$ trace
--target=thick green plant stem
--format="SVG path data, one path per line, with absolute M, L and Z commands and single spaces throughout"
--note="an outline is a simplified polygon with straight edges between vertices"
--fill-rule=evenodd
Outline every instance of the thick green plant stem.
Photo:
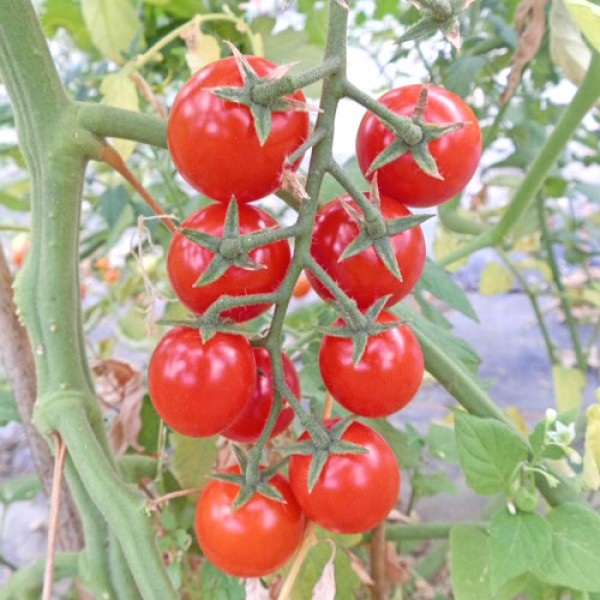
M 44 557 L 22 568 L 14 574 L 4 586 L 0 592 L 0 600 L 39 600 L 40 596 L 41 598 L 46 561 Z M 64 553 L 58 552 L 54 558 L 54 582 L 67 578 L 78 576 L 78 553 Z
M 502 217 L 495 226 L 438 261 L 443 265 L 451 264 L 483 248 L 500 244 L 516 226 L 525 212 L 533 203 L 547 176 L 585 116 L 594 105 L 600 96 L 600 54 L 593 51 L 592 59 L 582 83 L 554 129 L 546 141 L 515 193 Z
M 86 540 L 86 554 L 90 548 L 102 555 L 87 558 L 90 573 L 107 562 L 104 529 L 106 522 L 118 539 L 141 594 L 145 599 L 168 600 L 177 597 L 157 550 L 152 522 L 145 515 L 141 496 L 123 483 L 109 447 L 100 410 L 95 397 L 83 339 L 78 272 L 79 223 L 82 185 L 87 161 L 99 155 L 103 141 L 77 122 L 81 107 L 68 99 L 54 66 L 32 5 L 21 0 L 0 0 L 0 73 L 11 98 L 21 145 L 31 174 L 32 190 L 32 243 L 27 261 L 18 278 L 16 296 L 34 350 L 38 388 L 34 421 L 42 433 L 57 431 L 67 445 L 69 457 L 66 474 L 81 512 L 86 535 L 95 528 L 96 540 Z M 100 520 L 96 528 L 90 525 L 92 519 Z

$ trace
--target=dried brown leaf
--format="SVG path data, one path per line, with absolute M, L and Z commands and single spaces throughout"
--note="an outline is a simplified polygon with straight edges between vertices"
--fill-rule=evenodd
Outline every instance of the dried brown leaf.
M 385 566 L 386 578 L 393 582 L 397 587 L 411 582 L 412 578 L 410 566 L 407 560 L 398 556 L 396 552 L 396 548 L 394 542 L 387 542 L 385 549 Z
M 283 190 L 291 194 L 294 199 L 300 203 L 309 198 L 305 188 L 303 182 L 297 172 L 293 171 L 285 162 L 282 173 L 282 180 L 281 185 Z
M 516 9 L 515 18 L 515 26 L 519 36 L 519 43 L 513 59 L 506 88 L 500 99 L 500 103 L 504 105 L 513 94 L 521 81 L 522 73 L 527 63 L 533 59 L 539 50 L 546 26 L 545 9 L 548 0 L 523 0 Z
M 123 454 L 130 446 L 137 450 L 143 450 L 138 441 L 138 436 L 142 426 L 140 413 L 145 392 L 141 373 L 133 368 L 129 363 L 114 359 L 108 359 L 97 362 L 92 368 L 96 376 L 96 392 L 100 401 L 107 409 L 115 414 L 113 419 L 109 436 L 113 451 L 117 454 Z
M 350 559 L 352 569 L 358 577 L 362 584 L 368 586 L 373 586 L 374 582 L 366 566 L 362 560 L 357 556 L 351 552 L 347 552 Z

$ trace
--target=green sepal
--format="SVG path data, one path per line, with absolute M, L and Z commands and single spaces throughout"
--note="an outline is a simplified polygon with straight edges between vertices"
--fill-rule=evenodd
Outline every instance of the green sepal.
M 279 453 L 285 456 L 299 455 L 303 455 L 307 456 L 313 454 L 318 450 L 313 440 L 307 440 L 305 441 L 299 442 L 280 447 L 278 450 Z
M 215 255 L 204 272 L 200 276 L 194 284 L 194 287 L 201 287 L 212 283 L 220 278 L 229 268 L 232 264 L 231 260 L 226 259 L 216 253 Z
M 233 484 L 238 485 L 242 488 L 244 487 L 246 483 L 245 476 L 241 474 L 229 473 L 214 473 L 211 477 L 218 480 Z
M 270 107 L 255 103 L 251 103 L 250 108 L 254 122 L 255 130 L 261 146 L 263 146 L 270 135 L 272 123 L 272 112 Z
M 182 235 L 191 241 L 213 252 L 217 252 L 221 241 L 221 239 L 217 237 L 207 233 L 193 229 L 185 228 L 180 230 Z
M 289 457 L 285 457 L 261 471 L 260 476 L 262 481 L 268 481 L 281 470 L 284 465 L 289 461 Z
M 386 267 L 399 281 L 403 281 L 402 275 L 396 258 L 394 250 L 389 237 L 384 237 L 373 241 L 373 246 L 378 256 L 379 256 Z
M 395 235 L 413 228 L 432 218 L 435 215 L 429 214 L 421 214 L 419 215 L 412 215 L 391 219 L 386 221 L 386 230 L 389 235 Z
M 238 237 L 240 234 L 239 209 L 237 201 L 233 197 L 228 205 L 224 224 L 223 239 L 232 239 Z
M 233 450 L 239 465 L 242 473 L 246 472 L 248 461 L 248 457 L 245 451 L 241 447 L 236 444 L 233 445 Z
M 360 331 L 362 332 L 355 333 L 353 337 L 353 362 L 355 366 L 358 366 L 364 354 L 369 338 L 369 334 L 365 331 Z
M 388 324 L 375 323 L 376 319 L 381 313 L 384 309 L 388 301 L 391 297 L 391 295 L 385 295 L 372 304 L 365 313 L 365 316 L 368 320 L 375 328 L 375 329 L 379 329 L 381 325 L 386 325 Z
M 338 263 L 359 254 L 373 245 L 374 240 L 373 240 L 364 229 L 344 250 L 338 259 Z
M 411 147 L 406 144 L 402 139 L 398 138 L 388 146 L 379 154 L 375 158 L 370 165 L 367 171 L 367 175 L 368 175 L 388 164 L 400 157 L 411 150 Z
M 257 486 L 256 492 L 272 500 L 279 502 L 285 503 L 285 499 L 279 490 L 274 486 L 266 482 L 260 482 Z
M 343 440 L 341 440 L 333 443 L 330 449 L 330 453 L 335 455 L 342 454 L 366 454 L 370 451 L 366 447 L 350 442 Z
M 411 153 L 418 166 L 428 175 L 439 180 L 443 180 L 443 176 L 439 172 L 437 165 L 431 153 L 427 144 L 421 143 L 411 148 Z
M 252 485 L 243 485 L 240 491 L 237 495 L 232 505 L 232 512 L 238 510 L 250 501 L 256 492 L 256 487 Z
M 308 474 L 308 490 L 310 494 L 315 486 L 326 464 L 330 454 L 327 450 L 318 450 L 311 458 Z
M 356 419 L 355 415 L 351 414 L 346 416 L 341 419 L 331 427 L 330 432 L 330 436 L 332 441 L 339 441 L 348 428 Z

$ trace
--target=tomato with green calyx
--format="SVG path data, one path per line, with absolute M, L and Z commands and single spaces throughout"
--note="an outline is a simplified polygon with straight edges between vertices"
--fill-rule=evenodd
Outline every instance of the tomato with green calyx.
M 247 203 L 264 197 L 280 188 L 284 163 L 307 139 L 310 127 L 308 112 L 300 110 L 284 110 L 271 112 L 271 131 L 264 144 L 260 144 L 250 107 L 239 103 L 222 99 L 210 90 L 221 87 L 242 87 L 243 79 L 234 57 L 228 57 L 209 64 L 192 75 L 176 97 L 168 119 L 168 146 L 176 167 L 189 184 L 208 197 L 221 202 L 229 202 L 233 196 L 240 203 Z M 263 58 L 248 55 L 246 59 L 259 77 L 269 76 L 278 66 Z M 294 101 L 305 102 L 305 96 L 300 90 L 290 95 Z M 290 168 L 296 170 L 300 163 L 298 159 Z
M 390 295 L 385 306 L 392 306 L 410 293 L 417 283 L 424 269 L 426 254 L 425 240 L 421 227 L 417 225 L 389 238 L 403 279 L 398 279 L 388 268 L 372 246 L 356 255 L 340 260 L 343 253 L 359 234 L 359 227 L 342 205 L 343 201 L 358 210 L 356 203 L 347 195 L 335 199 L 319 210 L 314 226 L 311 247 L 311 252 L 314 259 L 338 284 L 345 293 L 356 301 L 360 310 L 365 310 L 385 295 Z M 409 216 L 411 212 L 405 207 L 386 196 L 381 195 L 381 213 L 386 220 Z M 333 299 L 332 293 L 309 271 L 307 275 L 314 290 L 325 300 Z
M 283 502 L 268 498 L 257 493 L 244 505 L 235 511 L 231 508 L 241 488 L 234 483 L 213 479 L 205 486 L 197 503 L 195 526 L 199 544 L 209 561 L 224 572 L 237 577 L 261 577 L 273 572 L 285 565 L 303 541 L 306 524 L 306 518 L 298 504 L 285 477 L 280 472 L 268 481 L 283 495 Z M 232 467 L 225 472 L 240 473 L 239 467 Z
M 219 433 L 241 414 L 251 400 L 256 381 L 256 365 L 250 344 L 246 338 L 240 335 L 217 333 L 204 344 L 197 330 L 185 327 L 176 327 L 169 331 L 161 340 L 152 354 L 148 369 L 148 383 L 150 398 L 159 416 L 175 431 L 191 437 L 208 437 Z
M 167 256 L 167 269 L 170 282 L 177 297 L 192 312 L 202 314 L 217 300 L 224 295 L 236 296 L 275 292 L 286 274 L 291 260 L 290 246 L 287 240 L 279 240 L 254 249 L 247 255 L 256 263 L 265 267 L 254 270 L 246 269 L 233 265 L 215 281 L 206 285 L 195 286 L 199 279 L 209 266 L 214 257 L 213 252 L 199 245 L 178 232 L 172 237 Z M 221 203 L 215 203 L 201 209 L 182 222 L 181 228 L 193 229 L 222 238 L 227 212 L 227 206 Z M 239 205 L 240 234 L 245 234 L 278 226 L 277 221 L 266 212 L 258 207 L 247 205 Z M 256 317 L 269 309 L 268 303 L 234 308 L 223 312 L 220 316 L 230 318 L 238 322 L 246 321 Z
M 308 478 L 311 455 L 291 455 L 289 467 L 290 483 L 296 499 L 308 518 L 324 528 L 337 533 L 358 533 L 371 529 L 384 520 L 397 502 L 400 489 L 400 472 L 394 453 L 384 438 L 378 432 L 355 420 L 343 434 L 341 439 L 367 448 L 367 453 L 330 455 L 312 491 L 308 491 Z M 329 430 L 340 419 L 329 419 L 324 423 Z M 311 436 L 306 432 L 300 436 L 299 441 L 307 440 Z
M 271 361 L 267 350 L 263 348 L 253 348 L 257 371 L 257 378 L 253 396 L 247 407 L 234 423 L 220 434 L 225 437 L 238 442 L 251 443 L 256 441 L 264 429 L 270 414 L 274 400 L 274 391 Z M 286 383 L 298 400 L 301 394 L 299 377 L 294 365 L 287 355 L 282 353 L 283 370 Z M 270 437 L 275 437 L 289 427 L 294 418 L 294 412 L 284 399 L 282 410 L 276 422 Z
M 353 363 L 353 338 L 325 335 L 320 346 L 319 359 L 320 370 L 326 387 L 336 401 L 353 413 L 362 416 L 374 418 L 389 416 L 406 406 L 415 396 L 422 382 L 424 371 L 424 359 L 420 345 L 416 337 L 408 325 L 402 324 L 397 327 L 369 337 L 365 350 L 358 364 Z M 377 323 L 389 323 L 397 320 L 396 316 L 383 312 L 376 318 Z M 339 319 L 334 323 L 334 327 L 345 324 Z
M 479 123 L 471 108 L 460 97 L 444 89 L 429 84 L 424 120 L 432 124 L 446 125 L 453 123 L 464 123 L 463 127 L 429 142 L 428 146 L 442 179 L 438 179 L 426 173 L 416 162 L 409 151 L 391 162 L 369 173 L 371 165 L 381 152 L 397 140 L 396 135 L 371 112 L 367 112 L 360 124 L 356 140 L 356 154 L 361 171 L 370 180 L 376 172 L 380 192 L 408 206 L 425 207 L 438 205 L 452 198 L 461 192 L 472 178 L 479 163 L 482 149 L 482 138 Z M 401 116 L 412 117 L 423 85 L 417 84 L 393 89 L 379 98 L 379 102 Z

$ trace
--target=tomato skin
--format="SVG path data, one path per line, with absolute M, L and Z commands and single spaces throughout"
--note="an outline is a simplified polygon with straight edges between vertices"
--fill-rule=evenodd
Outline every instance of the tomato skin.
M 306 518 L 293 495 L 287 479 L 278 472 L 270 481 L 283 495 L 285 502 L 278 502 L 256 493 L 246 505 L 235 511 L 230 510 L 240 487 L 235 484 L 213 479 L 206 485 L 197 504 L 195 524 L 198 541 L 206 557 L 217 567 L 230 575 L 247 578 L 264 576 L 282 567 L 292 556 L 303 540 L 306 524 Z M 232 467 L 225 472 L 239 473 L 239 467 Z
M 482 138 L 479 123 L 471 108 L 460 97 L 445 89 L 429 85 L 424 117 L 426 121 L 439 124 L 458 122 L 467 123 L 463 128 L 445 135 L 429 143 L 429 149 L 444 180 L 436 179 L 427 174 L 419 167 L 410 153 L 406 153 L 390 163 L 376 170 L 379 191 L 408 206 L 419 207 L 435 206 L 448 200 L 460 193 L 471 179 L 479 163 L 482 149 Z M 360 169 L 369 180 L 374 174 L 366 174 L 373 160 L 388 146 L 397 139 L 391 130 L 387 129 L 373 113 L 367 112 L 360 123 L 356 141 L 356 153 Z M 401 116 L 412 116 L 422 85 L 416 84 L 393 89 L 379 98 L 379 102 Z
M 175 431 L 191 437 L 206 437 L 220 433 L 245 409 L 252 396 L 256 380 L 256 368 L 251 346 L 247 339 L 240 335 L 218 333 L 204 344 L 197 330 L 185 327 L 176 327 L 169 331 L 160 341 L 151 357 L 148 369 L 148 384 L 150 397 L 156 410 L 163 420 Z
M 209 265 L 214 255 L 211 251 L 198 245 L 178 232 L 172 237 L 167 256 L 167 271 L 173 290 L 182 303 L 194 313 L 202 314 L 217 300 L 223 295 L 230 295 L 234 296 L 273 292 L 278 288 L 288 269 L 291 259 L 290 247 L 287 240 L 280 240 L 252 250 L 248 256 L 268 268 L 249 271 L 232 265 L 218 280 L 204 286 L 194 287 L 200 276 Z M 205 207 L 190 216 L 182 223 L 181 227 L 205 232 L 219 237 L 223 236 L 223 228 L 227 212 L 227 205 L 216 203 Z M 277 226 L 277 221 L 262 209 L 247 205 L 239 205 L 240 232 L 244 234 L 263 229 Z M 256 317 L 268 309 L 271 305 L 261 304 L 235 308 L 221 313 L 221 317 L 228 317 L 238 322 L 246 321 Z
M 359 533 L 371 529 L 384 520 L 395 505 L 398 498 L 400 487 L 400 471 L 393 452 L 383 437 L 371 428 L 355 420 L 343 434 L 342 439 L 362 446 L 368 449 L 368 454 L 333 455 L 329 457 L 319 478 L 311 493 L 308 492 L 308 474 L 311 456 L 292 455 L 289 465 L 289 476 L 292 489 L 297 500 L 309 519 L 328 530 L 338 533 Z M 325 422 L 326 428 L 331 428 L 339 419 L 330 419 Z M 309 440 L 309 434 L 305 431 L 298 440 Z
M 355 300 L 360 310 L 365 310 L 386 294 L 391 296 L 385 306 L 392 306 L 410 293 L 418 281 L 424 268 L 426 256 L 426 249 L 424 235 L 419 225 L 390 238 L 403 280 L 397 279 L 387 268 L 372 246 L 359 254 L 338 262 L 339 258 L 347 247 L 359 234 L 359 227 L 342 206 L 341 201 L 345 201 L 357 208 L 349 196 L 341 196 L 332 201 L 318 211 L 314 227 L 311 248 L 312 256 L 338 284 L 346 294 Z M 412 215 L 407 208 L 382 194 L 381 199 L 381 210 L 385 220 Z M 314 290 L 326 301 L 333 298 L 330 292 L 310 271 L 306 273 Z
M 297 299 L 303 298 L 309 294 L 312 289 L 304 270 L 299 277 L 293 289 L 293 297 Z
M 242 77 L 233 56 L 211 63 L 193 74 L 176 97 L 168 119 L 168 146 L 175 165 L 184 178 L 196 189 L 208 197 L 221 202 L 229 202 L 233 196 L 240 203 L 246 203 L 266 196 L 280 188 L 284 160 L 303 144 L 309 135 L 309 113 L 302 111 L 291 111 L 272 112 L 271 133 L 262 147 L 256 133 L 250 108 L 239 103 L 223 100 L 211 92 L 209 88 L 242 86 Z M 267 75 L 278 66 L 257 56 L 246 56 L 249 62 L 260 77 Z M 291 97 L 301 102 L 305 102 L 305 95 L 297 90 Z M 300 163 L 298 159 L 291 168 L 297 169 Z
M 230 427 L 221 432 L 223 436 L 234 441 L 245 443 L 251 443 L 256 441 L 262 432 L 268 420 L 274 400 L 274 392 L 271 361 L 267 350 L 263 348 L 253 348 L 254 357 L 256 362 L 257 372 L 256 384 L 252 398 L 245 410 Z M 282 353 L 284 376 L 288 386 L 297 398 L 301 396 L 300 380 L 294 365 L 287 355 Z M 284 399 L 283 408 L 276 422 L 270 437 L 275 437 L 289 427 L 294 418 L 295 412 Z
M 360 362 L 355 366 L 353 360 L 353 339 L 325 335 L 320 346 L 319 359 L 320 370 L 326 387 L 338 403 L 353 413 L 361 416 L 375 418 L 389 416 L 406 406 L 416 394 L 422 382 L 424 371 L 424 359 L 420 345 L 416 337 L 408 325 L 403 324 L 395 328 L 370 337 Z M 382 312 L 376 322 L 383 323 L 398 321 L 392 314 Z M 334 327 L 344 324 L 341 318 L 334 323 Z

